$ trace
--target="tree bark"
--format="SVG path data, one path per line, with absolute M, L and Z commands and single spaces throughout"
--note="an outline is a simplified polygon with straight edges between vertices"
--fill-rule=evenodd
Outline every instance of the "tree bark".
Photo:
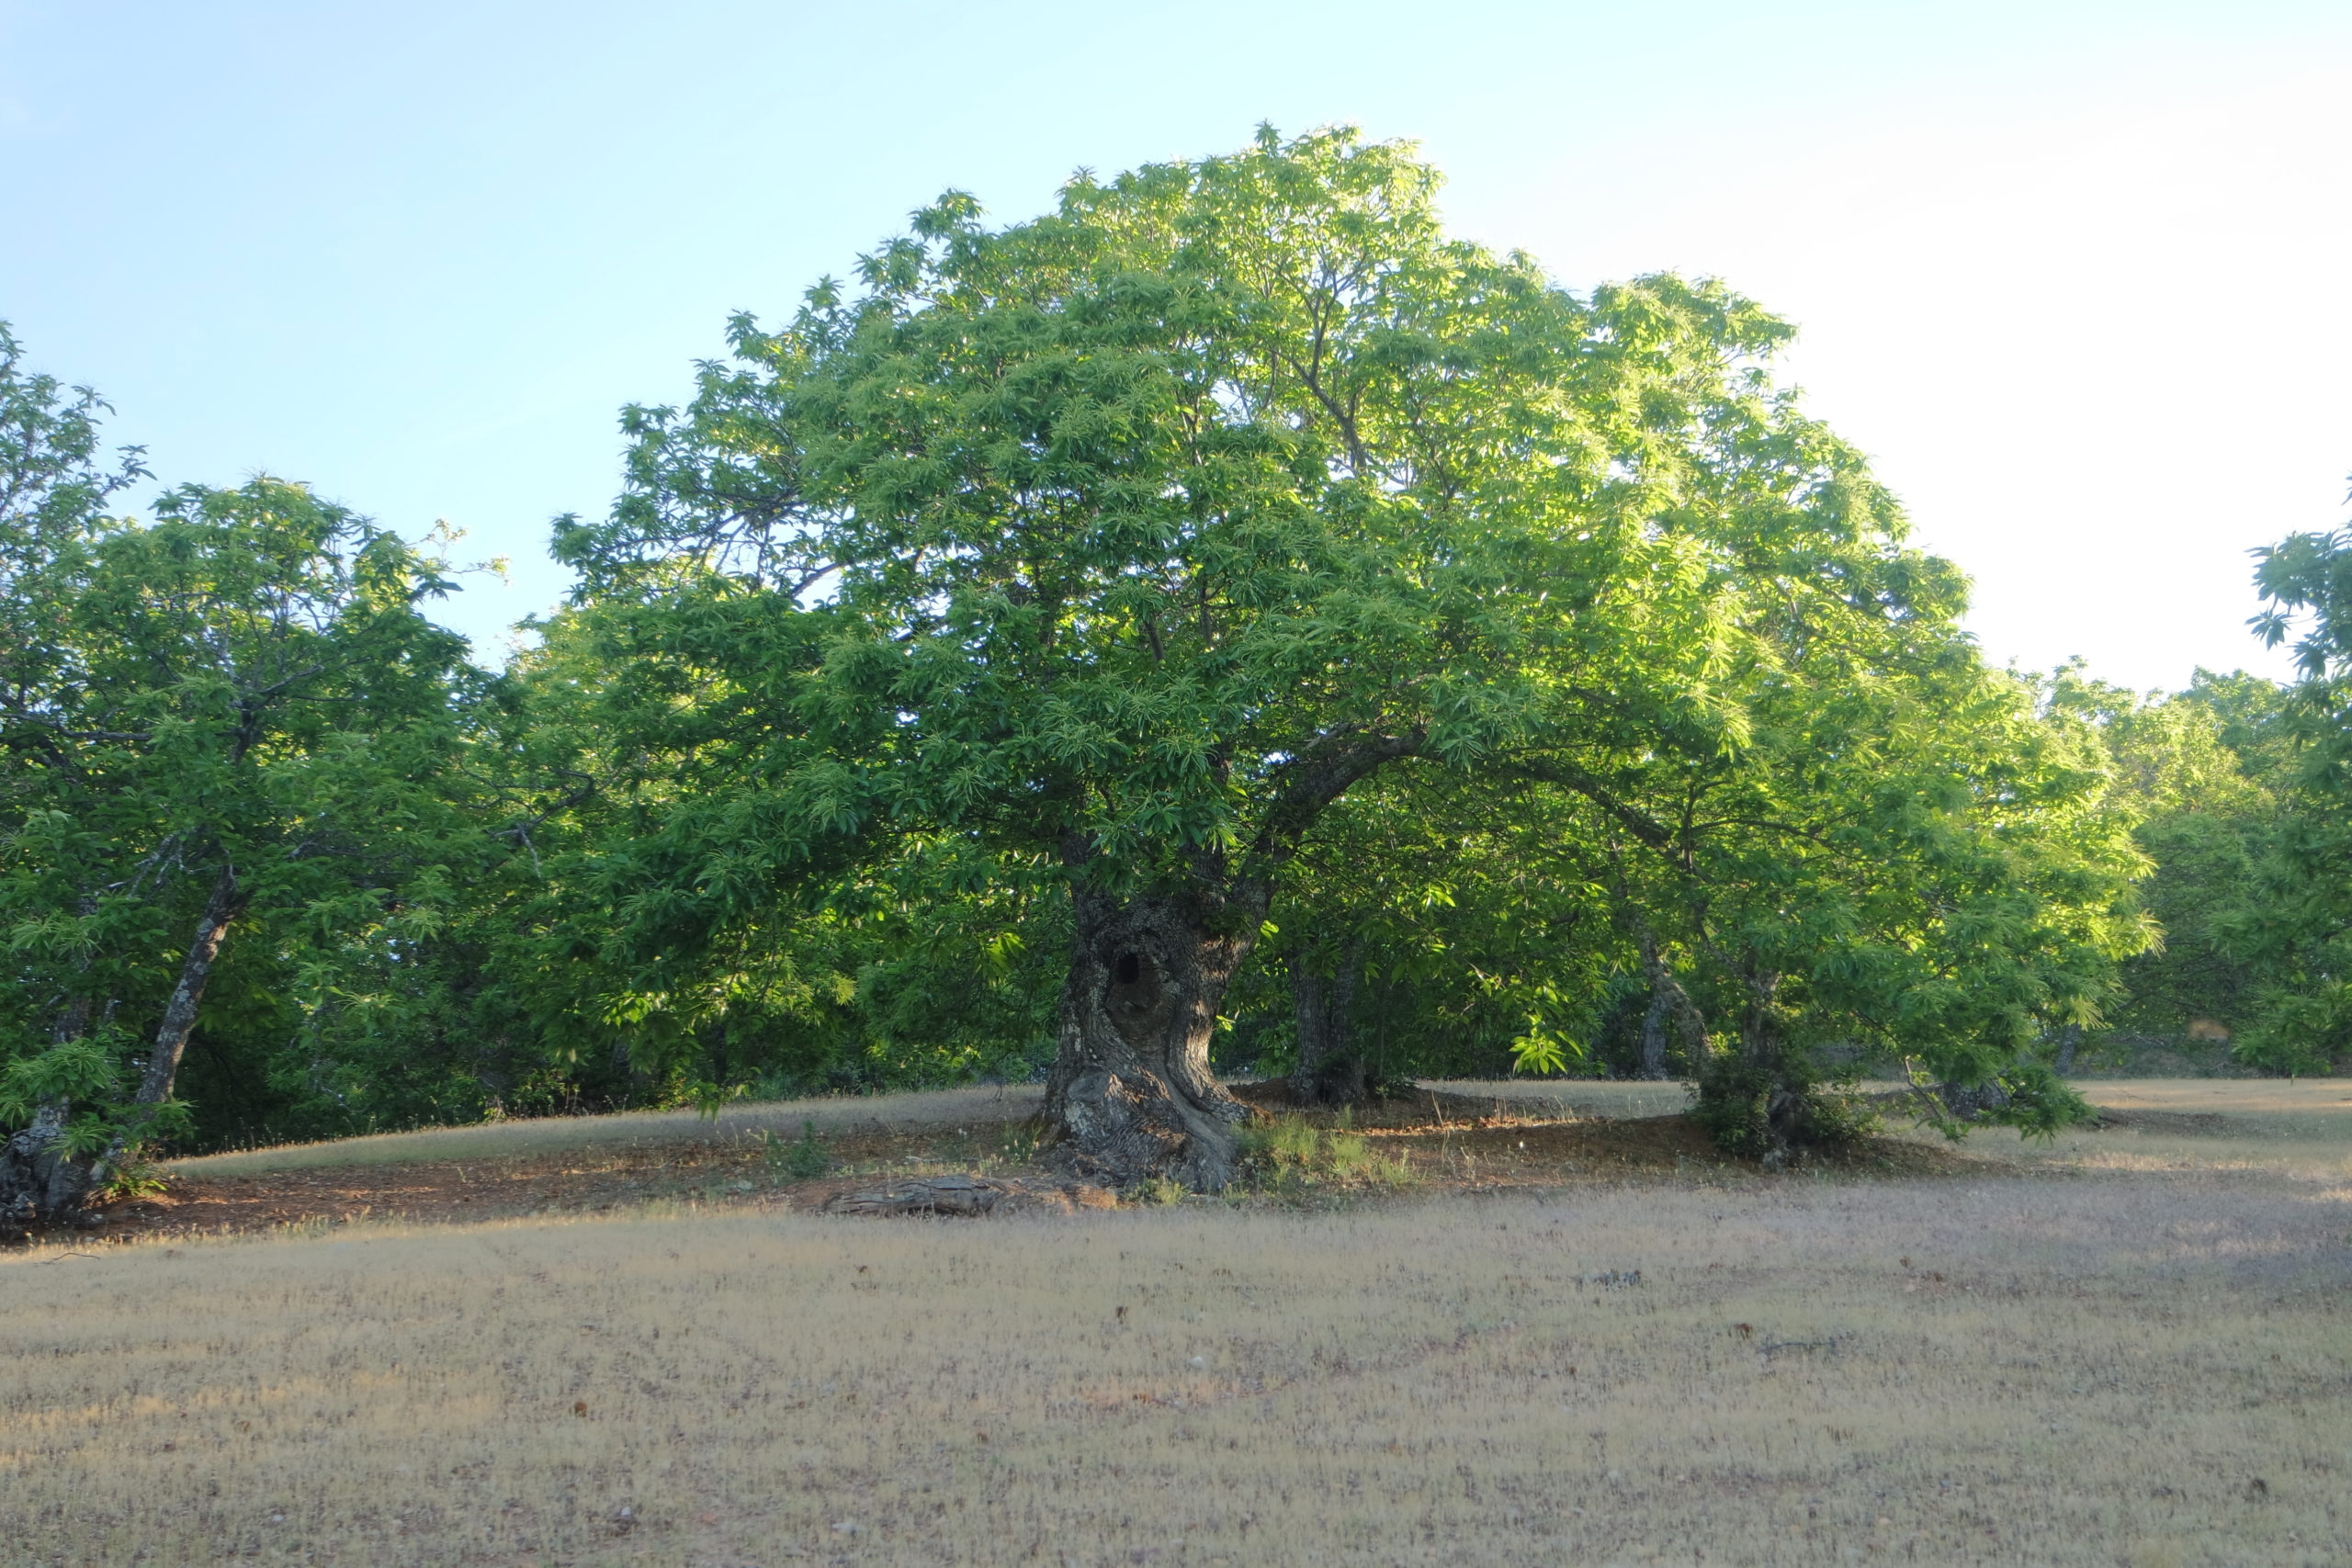
M 1287 956 L 1295 1028 L 1295 1059 L 1292 1079 L 1294 1097 L 1309 1103 L 1319 1098 L 1318 1077 L 1329 1051 L 1329 1002 L 1326 979 L 1315 966 L 1306 949 L 1294 946 Z
M 1196 1190 L 1217 1191 L 1232 1180 L 1238 1151 L 1235 1129 L 1250 1112 L 1214 1078 L 1208 1057 L 1218 1007 L 1264 916 L 1265 890 L 1246 886 L 1216 901 L 1156 894 L 1119 897 L 1081 889 L 1073 894 L 1075 934 L 1071 968 L 1062 998 L 1057 1059 L 1048 1078 L 1045 1109 L 1079 1175 L 1119 1188 L 1155 1177 L 1171 1178 Z
M 243 911 L 243 898 L 232 867 L 223 866 L 210 890 L 153 1043 L 130 1114 L 121 1122 L 105 1152 L 85 1165 L 85 1190 L 105 1180 L 108 1172 L 143 1142 L 153 1122 L 154 1111 L 171 1098 L 180 1063 L 199 1013 L 203 995 L 229 925 Z
M 1642 1079 L 1657 1081 L 1666 1079 L 1666 1020 L 1679 992 L 1664 963 L 1656 938 L 1644 922 L 1639 932 L 1640 953 L 1651 997 L 1642 1021 L 1638 1044 L 1637 1075 Z
M 2073 1073 L 2075 1057 L 2082 1033 L 2082 1026 L 2078 1023 L 2069 1023 L 2063 1030 L 2053 1068 L 2060 1077 L 2070 1077 Z
M 38 1227 L 67 1222 L 81 1210 L 90 1184 L 89 1161 L 72 1157 L 63 1145 L 69 1105 L 61 1099 L 38 1104 L 31 1123 L 0 1145 L 0 1241 L 18 1240 Z
M 1996 1078 L 1976 1086 L 1964 1086 L 1949 1080 L 1938 1085 L 1938 1096 L 1951 1115 L 1964 1122 L 1984 1114 L 2000 1111 L 2009 1103 L 2010 1094 Z
M 1711 1123 L 1718 1141 L 1733 1152 L 1758 1159 L 1769 1170 L 1781 1168 L 1807 1151 L 1818 1130 L 1813 1121 L 1815 1082 L 1810 1062 L 1789 1047 L 1777 998 L 1780 976 L 1752 971 L 1745 976 L 1748 994 L 1739 1017 L 1737 1043 L 1734 1050 L 1703 1055 L 1698 1069 L 1700 1115 Z
M 30 1123 L 0 1145 L 0 1240 L 14 1240 L 40 1226 L 68 1222 L 83 1209 L 92 1180 L 91 1161 L 72 1156 L 65 1145 L 65 1132 L 72 1107 L 69 1099 L 46 1100 L 36 1106 Z M 51 1027 L 51 1045 L 69 1044 L 88 1032 L 95 1009 L 88 996 L 74 996 L 63 1002 Z
M 1777 1168 L 1803 1148 L 1804 1114 L 1811 1088 L 1792 1069 L 1779 1012 L 1774 1003 L 1777 976 L 1770 984 L 1751 986 L 1751 999 L 1742 1012 L 1740 1053 L 1751 1081 L 1758 1085 L 1761 1093 L 1763 1146 L 1758 1153 L 1767 1168 Z
M 1672 1001 L 1667 991 L 1653 979 L 1650 1002 L 1641 1021 L 1636 1068 L 1636 1076 L 1644 1080 L 1663 1081 L 1668 1077 L 1666 1064 L 1666 1019 Z
M 1341 725 L 1299 747 L 1279 772 L 1285 782 L 1240 860 L 1250 870 L 1237 872 L 1222 849 L 1198 852 L 1184 886 L 1117 896 L 1080 884 L 1073 887 L 1074 958 L 1063 995 L 1057 1063 L 1048 1078 L 1045 1112 L 1080 1174 L 1120 1187 L 1149 1178 L 1170 1178 L 1198 1190 L 1220 1190 L 1234 1179 L 1238 1154 L 1236 1129 L 1250 1113 L 1213 1077 L 1208 1058 L 1219 1003 L 1264 923 L 1274 869 L 1288 860 L 1319 814 L 1354 784 L 1391 761 L 1417 754 L 1425 739 L 1423 729 L 1385 736 Z M 1091 853 L 1085 837 L 1072 829 L 1062 839 L 1065 864 L 1082 872 Z
M 1655 937 L 1645 928 L 1640 934 L 1642 959 L 1652 998 L 1642 1022 L 1638 1048 L 1637 1075 L 1644 1079 L 1661 1081 L 1668 1077 L 1666 1022 L 1670 1016 L 1675 1021 L 1681 1037 L 1688 1068 L 1696 1077 L 1704 1062 L 1706 1032 L 1703 1018 L 1664 960 Z
M 241 900 L 233 868 L 224 867 L 216 878 L 182 965 L 179 978 L 168 1001 L 134 1101 L 141 1107 L 159 1106 L 170 1098 L 178 1067 L 198 1015 L 202 996 L 229 924 L 239 911 Z
M 1297 1058 L 1292 1079 L 1293 1098 L 1303 1106 L 1339 1106 L 1363 1103 L 1368 1097 L 1368 1072 L 1355 1025 L 1355 1000 L 1360 982 L 1360 946 L 1351 941 L 1343 954 L 1336 975 L 1327 981 L 1304 947 L 1293 949 L 1288 958 L 1297 1032 Z
M 1332 1052 L 1324 1077 L 1326 1102 L 1336 1105 L 1362 1104 L 1369 1099 L 1367 1065 L 1355 1013 L 1362 976 L 1361 943 L 1351 939 L 1343 950 L 1340 970 L 1333 986 L 1329 1043 Z
M 241 911 L 243 900 L 232 868 L 223 867 L 210 889 L 141 1075 L 130 1114 L 102 1155 L 74 1155 L 64 1147 L 64 1134 L 72 1107 L 62 1100 L 37 1106 L 32 1123 L 0 1145 L 0 1235 L 28 1233 L 37 1226 L 74 1223 L 85 1210 L 89 1194 L 140 1140 L 155 1109 L 168 1100 L 227 928 Z M 51 1034 L 62 1044 L 88 1032 L 93 1009 L 87 998 L 68 1000 Z

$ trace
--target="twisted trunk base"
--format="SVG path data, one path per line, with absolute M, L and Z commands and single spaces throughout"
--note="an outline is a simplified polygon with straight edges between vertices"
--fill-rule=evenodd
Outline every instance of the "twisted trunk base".
M 2005 1110 L 2012 1100 L 2009 1091 L 1996 1077 L 1971 1087 L 1949 1081 L 1938 1085 L 1937 1096 L 1953 1117 L 1964 1122 Z
M 69 1107 L 62 1100 L 41 1103 L 31 1123 L 0 1145 L 0 1241 L 22 1240 L 37 1230 L 75 1224 L 85 1213 L 96 1174 L 93 1160 L 70 1155 L 63 1142 Z
M 1045 1114 L 1061 1136 L 1065 1161 L 1082 1178 L 1125 1188 L 1150 1179 L 1171 1179 L 1196 1191 L 1218 1191 L 1233 1179 L 1238 1156 L 1237 1127 L 1250 1114 L 1213 1077 L 1208 1057 L 1218 1006 L 1264 915 L 1263 892 L 1247 889 L 1217 905 L 1151 894 L 1121 898 L 1083 890 L 1073 897 L 1076 931 L 1071 968 L 1062 1000 L 1057 1059 L 1047 1081 Z

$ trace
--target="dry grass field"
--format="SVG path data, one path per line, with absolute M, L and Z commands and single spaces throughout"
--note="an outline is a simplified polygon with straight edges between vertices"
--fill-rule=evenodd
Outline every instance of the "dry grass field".
M 1523 1563 L 2342 1564 L 2352 1561 L 2352 1083 L 2098 1083 L 2114 1124 L 2041 1147 L 1987 1135 L 1912 1175 L 1765 1176 L 1690 1160 L 1539 1169 L 1549 1119 L 1666 1112 L 1630 1086 L 1588 1086 L 1479 1130 L 1511 1180 L 1430 1183 L 1324 1205 L 1216 1202 L 978 1222 L 842 1220 L 794 1211 L 764 1190 L 727 1206 L 660 1194 L 628 1207 L 482 1221 L 296 1224 L 266 1234 L 78 1243 L 0 1255 L 0 1568 L 261 1562 L 471 1564 Z M 536 1126 L 415 1136 L 476 1143 L 369 1155 L 382 1163 L 543 1160 L 660 1146 L 659 1132 Z M 979 1111 L 834 1102 L 903 1138 L 919 1123 L 972 1136 Z M 215 1181 L 333 1171 L 323 1150 L 249 1155 Z

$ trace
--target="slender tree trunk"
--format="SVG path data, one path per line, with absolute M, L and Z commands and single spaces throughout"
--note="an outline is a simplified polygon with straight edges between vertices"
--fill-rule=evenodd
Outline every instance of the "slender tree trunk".
M 179 977 L 168 1000 L 136 1093 L 131 1112 L 117 1131 L 109 1146 L 88 1168 L 87 1185 L 94 1186 L 145 1139 L 155 1111 L 171 1098 L 179 1066 L 198 1019 L 209 976 L 229 926 L 242 910 L 243 900 L 232 868 L 224 866 L 217 876 L 183 960 Z
M 232 869 L 222 869 L 210 890 L 143 1069 L 131 1115 L 103 1155 L 74 1155 L 65 1148 L 63 1135 L 72 1107 L 62 1100 L 38 1106 L 32 1124 L 0 1145 L 0 1234 L 73 1222 L 85 1209 L 89 1194 L 140 1138 L 153 1109 L 168 1100 L 226 931 L 243 905 Z M 87 998 L 68 1002 L 52 1032 L 58 1043 L 80 1037 L 89 1028 L 92 1008 Z
M 2062 1077 L 2071 1077 L 2082 1032 L 2082 1026 L 2078 1023 L 2068 1023 L 2062 1032 L 2053 1070 Z
M 1704 1063 L 1706 1034 L 1704 1020 L 1663 958 L 1655 937 L 1645 928 L 1640 934 L 1642 960 L 1652 997 L 1641 1025 L 1637 1075 L 1644 1079 L 1661 1080 L 1668 1078 L 1666 1023 L 1671 1016 L 1682 1038 L 1687 1068 L 1695 1077 Z
M 1330 1051 L 1330 1011 L 1327 983 L 1305 947 L 1293 947 L 1287 956 L 1295 1027 L 1295 1059 L 1291 1082 L 1294 1098 L 1304 1105 L 1320 1102 L 1320 1076 Z
M 188 1039 L 192 1033 L 210 972 L 228 927 L 239 910 L 241 900 L 233 869 L 224 867 L 214 883 L 182 965 L 180 976 L 168 1002 L 142 1075 L 135 1103 L 144 1108 L 160 1105 L 169 1099 Z
M 1249 1111 L 1215 1080 L 1208 1060 L 1217 1010 L 1231 978 L 1264 918 L 1265 889 L 1245 885 L 1215 900 L 1150 894 L 1122 897 L 1082 890 L 1073 896 L 1074 951 L 1062 1000 L 1057 1058 L 1047 1083 L 1046 1115 L 1061 1134 L 1069 1157 L 1081 1174 L 1121 1187 L 1151 1177 L 1170 1177 L 1199 1190 L 1219 1190 L 1232 1179 L 1237 1154 L 1236 1128 Z
M 1303 1106 L 1334 1106 L 1362 1103 L 1368 1096 L 1369 1077 L 1354 1016 L 1361 973 L 1360 944 L 1352 940 L 1345 949 L 1336 975 L 1327 982 L 1304 948 L 1294 948 L 1288 957 L 1298 1041 L 1297 1060 L 1292 1081 L 1294 1098 Z

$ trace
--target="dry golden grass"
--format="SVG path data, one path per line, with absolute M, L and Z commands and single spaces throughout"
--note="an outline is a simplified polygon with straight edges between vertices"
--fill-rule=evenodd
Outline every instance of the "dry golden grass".
M 172 1161 L 168 1172 L 192 1177 L 239 1177 L 279 1171 L 455 1160 L 522 1158 L 575 1149 L 585 1151 L 696 1142 L 725 1145 L 765 1131 L 790 1137 L 812 1121 L 820 1134 L 938 1129 L 1001 1122 L 1035 1112 L 1042 1100 L 1037 1086 L 1012 1085 L 875 1097 L 831 1097 L 731 1105 L 708 1122 L 688 1110 L 516 1121 L 278 1146 Z M 2093 1079 L 2077 1085 L 2097 1106 L 2118 1109 L 2223 1112 L 2251 1135 L 2275 1142 L 2300 1133 L 2314 1134 L 2321 1146 L 2352 1154 L 2352 1079 Z M 1432 1081 L 1430 1088 L 1467 1100 L 1491 1100 L 1506 1113 L 1625 1118 L 1668 1114 L 1687 1109 L 1689 1095 L 1680 1084 L 1570 1079 Z M 2014 1142 L 2007 1134 L 1989 1134 L 1970 1145 L 1973 1151 Z M 2064 1144 L 2063 1153 L 2086 1146 Z
M 2281 1179 L 2352 1199 L 2352 1079 L 2147 1079 L 2079 1082 L 2076 1087 L 2095 1107 L 2117 1120 L 2109 1128 L 2071 1131 L 2053 1140 L 2022 1144 L 2007 1134 L 1978 1134 L 1966 1145 L 1971 1153 L 2038 1170 L 2167 1172 L 2207 1179 Z
M 1988 1176 L 1883 1182 L 1785 1178 L 1589 1185 L 1558 1196 L 1442 1197 L 1303 1214 L 1208 1204 L 1069 1219 L 956 1224 L 640 1210 L 630 1215 L 16 1253 L 0 1266 L 0 1564 L 386 1563 L 924 1564 L 1024 1562 L 2342 1564 L 2352 1539 L 2352 1121 L 2307 1087 L 2218 1085 L 2150 1108 L 2188 1112 L 2226 1103 L 2234 1132 L 2174 1138 L 2114 1128 L 2052 1151 L 1982 1139 Z M 2284 1117 L 2289 1156 L 2235 1124 Z M 2112 1157 L 2146 1145 L 2156 1166 Z
M 901 1132 L 995 1122 L 1033 1114 L 1042 1104 L 1042 1089 L 1034 1085 L 1006 1085 L 879 1096 L 841 1096 L 730 1104 L 709 1121 L 688 1110 L 527 1120 L 379 1134 L 321 1143 L 279 1145 L 171 1161 L 166 1170 L 187 1176 L 235 1177 L 278 1171 L 433 1161 L 518 1158 L 573 1149 L 585 1150 L 690 1141 L 726 1144 L 766 1131 L 790 1137 L 812 1121 L 821 1134 L 885 1130 Z M 1495 1100 L 1507 1110 L 1622 1117 L 1668 1114 L 1687 1108 L 1688 1091 L 1675 1083 L 1524 1079 L 1436 1081 L 1430 1086 L 1445 1093 Z
M 1670 1114 L 1689 1109 L 1690 1094 L 1680 1083 L 1589 1079 L 1503 1079 L 1499 1080 L 1453 1080 L 1433 1083 L 1431 1087 L 1465 1099 L 1494 1098 L 1509 1109 L 1547 1110 L 1555 1106 L 1569 1113 L 1589 1116 L 1634 1117 Z
M 827 1135 L 873 1128 L 895 1131 L 950 1127 L 967 1122 L 994 1122 L 1034 1113 L 1042 1102 L 1042 1090 L 1034 1085 L 946 1089 L 876 1097 L 833 1096 L 797 1100 L 737 1103 L 709 1120 L 690 1110 L 526 1120 L 380 1134 L 330 1142 L 282 1145 L 170 1161 L 165 1168 L 172 1174 L 228 1177 L 287 1170 L 433 1161 L 515 1158 L 561 1151 L 686 1142 L 729 1143 L 767 1131 L 785 1137 L 799 1134 L 808 1121 Z

